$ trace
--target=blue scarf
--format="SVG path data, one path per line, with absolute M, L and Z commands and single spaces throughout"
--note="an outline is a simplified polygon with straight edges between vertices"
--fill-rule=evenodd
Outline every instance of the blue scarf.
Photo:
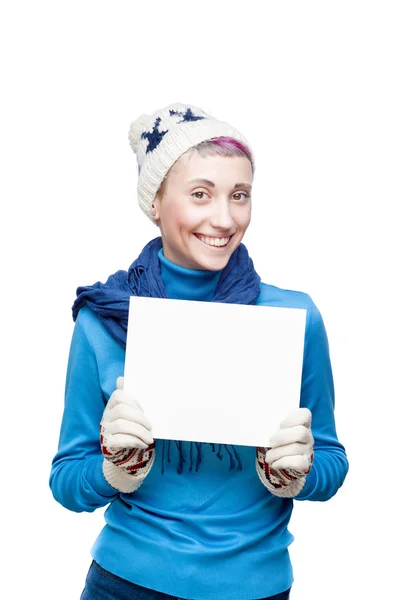
M 157 237 L 148 243 L 127 271 L 121 270 L 110 276 L 105 283 L 98 282 L 92 285 L 77 288 L 77 297 L 72 308 L 73 318 L 75 322 L 80 309 L 85 305 L 93 311 L 113 337 L 124 347 L 126 347 L 129 303 L 130 296 L 136 296 L 162 298 L 168 298 L 161 274 L 161 267 L 158 256 L 158 252 L 162 247 L 162 237 Z M 254 305 L 260 293 L 260 278 L 256 272 L 252 261 L 244 245 L 240 244 L 233 253 L 227 265 L 223 270 L 219 279 L 212 302 Z M 179 452 L 179 461 L 178 472 L 182 473 L 184 460 L 182 442 L 176 442 Z M 198 470 L 201 459 L 201 443 L 195 443 L 197 453 L 196 470 Z M 230 469 L 234 469 L 234 461 L 227 445 L 223 445 L 230 457 Z M 233 451 L 238 464 L 238 470 L 243 469 L 238 454 L 232 445 Z M 217 457 L 222 459 L 220 444 Z M 190 457 L 192 457 L 193 444 L 191 442 Z M 162 457 L 165 454 L 163 445 Z M 213 443 L 212 450 L 216 451 Z M 192 469 L 192 458 L 190 460 Z

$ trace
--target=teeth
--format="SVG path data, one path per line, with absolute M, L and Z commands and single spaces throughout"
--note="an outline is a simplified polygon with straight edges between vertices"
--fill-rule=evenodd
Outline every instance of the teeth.
M 200 236 L 198 236 L 200 240 L 208 245 L 212 246 L 221 247 L 226 246 L 229 241 L 230 237 L 220 238 L 212 238 L 199 235 Z

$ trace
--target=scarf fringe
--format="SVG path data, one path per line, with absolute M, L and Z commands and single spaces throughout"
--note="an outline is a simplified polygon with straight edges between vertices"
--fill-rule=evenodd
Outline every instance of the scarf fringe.
M 235 470 L 239 471 L 243 470 L 242 462 L 239 454 L 234 445 L 219 444 L 218 451 L 216 455 L 219 460 L 223 460 L 223 454 L 222 450 L 225 449 L 229 457 L 230 463 L 229 470 L 231 471 Z M 194 465 L 194 447 L 196 450 L 197 454 L 195 462 L 195 471 L 198 472 L 202 461 L 202 449 L 203 443 L 197 442 L 190 442 L 189 461 L 189 471 L 192 472 Z M 165 454 L 168 463 L 171 463 L 171 459 L 170 455 L 171 449 L 171 440 L 162 440 L 161 473 L 163 476 L 165 469 Z M 187 461 L 184 453 L 182 441 L 174 441 L 177 449 L 179 458 L 177 468 L 177 472 L 179 475 L 183 473 L 184 469 L 184 465 Z M 212 453 L 216 453 L 215 444 L 211 442 Z

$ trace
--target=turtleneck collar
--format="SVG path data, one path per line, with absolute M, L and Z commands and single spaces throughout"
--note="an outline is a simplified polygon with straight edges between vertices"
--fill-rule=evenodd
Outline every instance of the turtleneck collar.
M 158 253 L 160 262 L 162 279 L 165 286 L 168 297 L 172 299 L 203 301 L 211 301 L 214 295 L 222 271 L 193 270 L 183 267 L 172 262 L 164 256 L 162 247 Z

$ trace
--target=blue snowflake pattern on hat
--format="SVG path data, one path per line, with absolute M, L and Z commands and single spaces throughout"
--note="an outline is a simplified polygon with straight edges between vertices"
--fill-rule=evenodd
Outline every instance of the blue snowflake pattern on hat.
M 175 116 L 175 115 L 183 117 L 178 123 L 193 121 L 196 121 L 204 119 L 206 117 L 202 116 L 194 115 L 190 107 L 188 107 L 185 113 L 181 112 L 182 111 L 169 110 L 170 116 Z
M 163 131 L 160 130 L 161 121 L 161 117 L 157 117 L 155 121 L 152 131 L 144 131 L 141 135 L 141 139 L 147 139 L 148 141 L 146 153 L 152 152 L 161 142 L 163 138 L 168 132 L 169 130 L 167 129 Z M 190 107 L 188 107 L 185 112 L 180 111 L 172 109 L 169 110 L 170 117 L 181 117 L 177 124 L 188 122 L 193 122 L 202 120 L 206 117 L 198 115 L 195 115 Z
M 159 116 L 155 121 L 154 126 L 152 132 L 148 132 L 146 131 L 141 134 L 141 139 L 147 139 L 148 143 L 146 153 L 153 151 L 160 143 L 165 135 L 169 130 L 163 131 L 159 131 L 159 127 L 161 120 Z

